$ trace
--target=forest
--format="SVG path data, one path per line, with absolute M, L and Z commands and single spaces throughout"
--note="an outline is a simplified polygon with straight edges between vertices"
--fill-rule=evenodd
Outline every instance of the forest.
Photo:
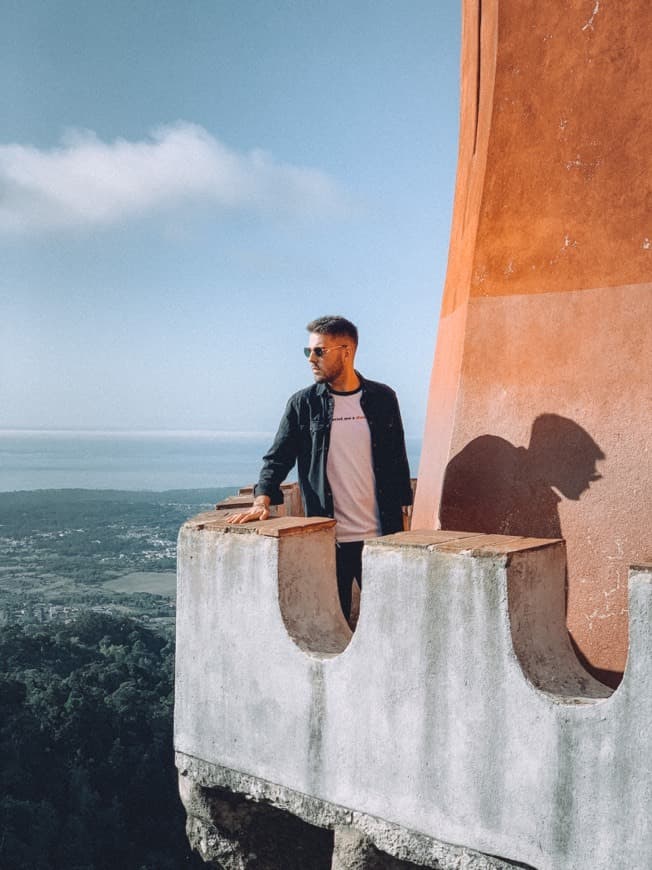
M 4 870 L 173 870 L 205 866 L 189 849 L 184 832 L 185 814 L 178 795 L 173 742 L 174 609 L 170 596 L 111 589 L 106 583 L 136 571 L 168 571 L 176 566 L 176 535 L 182 522 L 234 490 L 146 493 L 70 490 L 0 493 L 0 867 Z
M 67 624 L 49 624 L 43 627 L 11 625 L 0 631 L 0 832 L 0 866 L 8 870 L 163 870 L 204 866 L 190 851 L 184 835 L 185 815 L 178 796 L 172 745 L 173 681 L 173 644 L 134 620 L 87 612 Z

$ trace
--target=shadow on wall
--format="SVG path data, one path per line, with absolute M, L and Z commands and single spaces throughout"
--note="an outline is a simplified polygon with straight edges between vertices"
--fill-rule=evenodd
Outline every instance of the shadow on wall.
M 528 447 L 516 447 L 505 439 L 491 435 L 483 435 L 469 442 L 448 464 L 445 476 L 440 513 L 441 529 L 475 531 L 484 533 L 549 538 L 564 538 L 558 507 L 563 497 L 577 502 L 592 484 L 603 476 L 597 472 L 596 463 L 606 457 L 603 451 L 586 431 L 571 419 L 553 414 L 545 414 L 535 418 Z M 598 679 L 613 687 L 620 681 L 621 674 L 592 667 L 570 637 L 575 651 L 584 667 Z
M 554 414 L 545 414 L 534 419 L 528 448 L 516 447 L 498 436 L 484 435 L 473 440 L 447 464 L 440 515 L 442 529 L 549 538 L 563 537 L 558 510 L 561 499 L 556 490 L 569 500 L 579 500 L 592 483 L 602 478 L 596 469 L 596 461 L 606 458 L 604 453 L 587 432 L 572 420 Z

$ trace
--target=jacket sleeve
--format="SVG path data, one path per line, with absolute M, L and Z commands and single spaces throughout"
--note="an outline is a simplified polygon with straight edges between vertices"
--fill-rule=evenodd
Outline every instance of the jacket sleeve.
M 299 450 L 299 431 L 297 413 L 292 399 L 290 399 L 280 422 L 273 444 L 263 458 L 263 463 L 258 482 L 254 488 L 254 495 L 268 495 L 272 505 L 283 504 L 283 494 L 280 487 L 295 463 Z
M 394 393 L 395 413 L 395 418 L 394 431 L 395 435 L 394 448 L 394 465 L 396 477 L 397 489 L 401 496 L 401 506 L 408 506 L 412 504 L 413 500 L 413 495 L 403 427 L 398 401 Z

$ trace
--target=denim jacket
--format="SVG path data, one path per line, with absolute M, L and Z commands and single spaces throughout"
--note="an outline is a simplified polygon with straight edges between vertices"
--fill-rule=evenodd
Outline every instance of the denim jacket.
M 299 481 L 306 516 L 333 516 L 333 498 L 326 472 L 334 401 L 326 383 L 316 383 L 296 393 L 289 399 L 272 446 L 263 458 L 263 466 L 254 493 L 269 496 L 272 504 L 281 504 L 283 500 L 280 486 L 296 461 Z M 402 506 L 412 504 L 412 492 L 402 423 L 396 394 L 386 385 L 365 379 L 357 373 L 361 383 L 362 391 L 360 402 L 370 428 L 376 491 L 382 534 L 390 534 L 402 530 Z

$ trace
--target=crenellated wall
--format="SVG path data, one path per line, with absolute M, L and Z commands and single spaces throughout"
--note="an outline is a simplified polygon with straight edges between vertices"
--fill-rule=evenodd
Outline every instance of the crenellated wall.
M 627 645 L 627 565 L 652 553 L 652 141 L 652 8 L 646 0 L 551 0 L 464 0 L 460 150 L 448 268 L 432 380 L 413 526 L 565 537 L 568 555 L 568 625 L 579 653 L 599 677 L 615 686 L 625 665 Z
M 624 681 L 612 696 L 579 666 L 564 625 L 565 546 L 561 541 L 444 531 L 408 532 L 368 541 L 363 556 L 364 583 L 359 624 L 353 635 L 339 610 L 335 580 L 333 522 L 325 519 L 284 518 L 232 527 L 212 512 L 185 523 L 179 536 L 175 732 L 175 749 L 192 840 L 206 858 L 225 868 L 329 867 L 328 847 L 314 831 L 335 830 L 334 868 L 419 866 L 437 868 L 503 868 L 523 865 L 544 870 L 648 870 L 652 863 L 649 809 L 652 798 L 652 564 L 630 570 L 630 651 Z M 287 813 L 306 823 L 306 833 L 294 830 L 285 854 L 279 852 Z M 347 860 L 353 837 L 357 858 Z M 312 859 L 304 851 L 317 842 Z

